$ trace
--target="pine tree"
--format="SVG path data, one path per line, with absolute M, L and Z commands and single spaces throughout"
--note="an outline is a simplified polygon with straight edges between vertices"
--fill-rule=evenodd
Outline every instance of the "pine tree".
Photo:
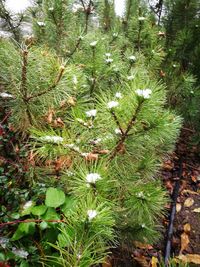
M 200 1 L 166 1 L 166 16 L 165 20 L 166 34 L 166 53 L 167 51 L 166 61 L 164 65 L 167 71 L 165 72 L 168 74 L 166 78 L 169 92 L 169 103 L 178 110 L 184 117 L 187 124 L 189 123 L 198 130 L 199 126 L 199 110 L 198 105 L 200 93 L 199 88 L 199 64 L 198 55 L 200 47 L 199 42 L 199 28 L 200 30 L 199 19 Z
M 1 28 L 11 33 L 15 40 L 19 42 L 22 36 L 21 28 L 21 25 L 25 18 L 25 16 L 23 13 L 19 14 L 12 14 L 6 7 L 5 0 L 0 0 L 0 16 Z
M 162 59 L 162 53 L 153 53 L 150 58 L 145 58 L 145 47 L 143 42 L 138 45 L 138 37 L 134 48 L 132 41 L 119 26 L 117 34 L 110 22 L 97 27 L 87 24 L 91 14 L 85 12 L 91 4 L 95 9 L 97 2 L 82 1 L 82 9 L 73 17 L 67 7 L 58 1 L 53 1 L 49 7 L 50 1 L 43 1 L 42 24 L 35 25 L 36 41 L 18 46 L 9 41 L 3 40 L 0 44 L 0 59 L 2 63 L 0 79 L 5 91 L 1 97 L 8 99 L 11 112 L 10 120 L 16 131 L 23 132 L 30 143 L 31 158 L 35 160 L 32 171 L 39 180 L 62 189 L 65 194 L 65 203 L 59 207 L 62 218 L 68 223 L 56 228 L 56 243 L 51 246 L 60 253 L 53 256 L 49 250 L 45 251 L 50 262 L 55 262 L 60 266 L 91 266 L 105 261 L 111 247 L 130 245 L 137 240 L 144 242 L 157 242 L 161 227 L 160 220 L 165 212 L 164 207 L 167 200 L 167 195 L 158 177 L 158 171 L 163 159 L 173 149 L 182 120 L 172 112 L 165 108 L 166 98 L 164 86 L 156 77 L 159 64 Z M 69 43 L 65 35 L 66 25 L 81 20 L 85 26 L 81 36 L 77 34 L 77 27 L 70 34 L 73 41 L 70 47 L 70 53 L 66 53 Z M 144 30 L 150 27 L 148 20 L 138 20 L 138 16 L 143 14 L 138 14 L 130 19 L 136 21 L 140 32 L 141 22 Z M 46 219 L 61 218 L 49 207 L 40 218 Z M 52 182 L 47 176 L 47 171 L 57 178 Z M 103 20 L 111 15 L 103 13 Z M 38 14 L 33 20 L 38 24 Z M 56 25 L 57 21 L 62 27 L 58 29 Z M 58 18 L 54 21 L 51 12 Z M 14 237 L 20 232 L 20 228 L 15 232 Z M 150 41 L 149 51 L 153 47 Z M 38 199 L 39 205 L 44 200 Z M 99 13 L 103 10 L 99 5 Z M 97 7 L 94 12 L 98 15 Z M 109 3 L 105 0 L 105 6 Z M 49 205 L 47 200 L 44 204 Z

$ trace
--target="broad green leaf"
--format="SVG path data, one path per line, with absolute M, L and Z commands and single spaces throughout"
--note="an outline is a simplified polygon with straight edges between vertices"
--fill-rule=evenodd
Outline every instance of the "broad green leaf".
M 43 216 L 42 214 L 42 219 L 47 220 L 60 220 L 60 217 L 57 213 L 54 208 L 48 208 L 45 214 Z
M 11 218 L 16 219 L 16 220 L 20 218 L 20 214 L 15 212 L 16 213 L 13 213 L 11 214 Z
M 44 214 L 46 212 L 47 208 L 45 205 L 39 205 L 41 206 L 36 206 L 31 209 L 31 212 L 33 215 L 40 216 Z
M 67 196 L 66 195 L 66 199 L 64 204 L 62 205 L 61 210 L 64 214 L 66 216 L 67 216 L 72 212 L 75 207 L 77 201 L 71 197 Z
M 31 266 L 27 263 L 29 262 L 24 261 L 22 261 L 19 267 L 28 267 Z
M 35 222 L 29 222 L 27 223 L 20 223 L 19 228 L 20 231 L 25 233 L 28 234 L 33 234 L 35 230 Z
M 42 239 L 46 241 L 44 242 L 50 242 L 55 244 L 56 243 L 59 232 L 57 228 L 49 228 L 43 236 L 44 239 Z
M 33 201 L 29 201 L 25 203 L 21 212 L 21 216 L 29 215 L 31 213 L 31 209 L 32 209 L 34 205 L 35 207 L 35 203 Z
M 39 226 L 41 230 L 44 230 L 48 228 L 48 226 L 47 222 L 43 221 L 44 222 L 41 222 Z
M 50 187 L 49 189 L 48 187 L 46 194 L 45 205 L 49 207 L 53 207 L 56 208 L 62 205 L 65 201 L 65 195 L 63 191 L 59 189 Z
M 29 235 L 29 234 L 32 235 L 34 233 L 35 229 L 35 222 L 30 222 L 26 223 L 20 223 L 11 240 L 14 241 L 18 240 L 24 236 Z
M 6 259 L 5 254 L 4 253 L 0 253 L 0 261 L 5 261 Z
M 20 231 L 19 228 L 19 226 L 13 235 L 11 239 L 13 241 L 15 241 L 20 239 L 27 234 L 25 234 L 25 233 Z

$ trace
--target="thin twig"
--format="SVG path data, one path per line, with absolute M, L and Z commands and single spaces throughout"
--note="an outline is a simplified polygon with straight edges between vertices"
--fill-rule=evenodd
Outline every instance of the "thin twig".
M 127 6 L 127 11 L 125 20 L 123 20 L 124 27 L 124 31 L 127 32 L 129 20 L 131 14 L 132 0 L 129 0 Z
M 10 225 L 12 225 L 22 223 L 29 223 L 33 222 L 37 223 L 42 222 L 62 223 L 66 223 L 66 221 L 64 220 L 50 220 L 34 219 L 28 219 L 30 220 L 26 219 L 28 220 L 18 220 L 2 223 L 0 223 L 0 228 Z
M 69 58 L 73 56 L 77 49 L 79 48 L 82 38 L 78 38 L 78 39 L 73 50 L 66 56 L 69 57 Z
M 117 143 L 115 147 L 109 157 L 109 161 L 110 160 L 114 159 L 117 154 L 120 150 L 128 136 L 129 131 L 131 130 L 137 118 L 137 116 L 141 109 L 142 103 L 143 105 L 144 100 L 142 100 L 138 105 L 131 119 L 128 124 L 125 133 L 124 131 L 121 137 Z
M 29 107 L 27 97 L 28 94 L 27 89 L 27 75 L 28 57 L 28 52 L 27 48 L 26 48 L 22 50 L 22 65 L 21 82 L 21 90 L 20 90 L 22 94 L 22 98 L 24 103 L 26 107 L 26 114 L 27 114 L 30 125 L 34 124 L 33 123 L 32 116 Z
M 187 163 L 185 163 L 185 165 L 197 171 L 199 171 L 200 169 L 199 168 L 194 166 Z
M 10 30 L 13 34 L 16 41 L 18 42 L 20 38 L 19 33 L 19 27 L 24 17 L 23 16 L 22 14 L 17 24 L 15 25 L 14 26 L 13 20 L 9 12 L 6 8 L 5 5 L 2 0 L 0 0 L 0 16 L 4 19 Z
M 137 46 L 139 52 L 141 48 L 141 35 L 143 23 L 144 22 L 139 20 L 139 27 L 137 41 Z M 139 8 L 139 15 L 141 15 L 141 8 Z
M 8 112 L 0 123 L 1 126 L 4 122 L 6 122 L 8 118 L 11 114 L 13 112 L 9 111 L 11 112 Z
M 189 131 L 187 132 L 195 133 L 195 130 L 184 127 L 182 127 L 182 130 Z
M 46 90 L 31 96 L 27 97 L 27 101 L 29 101 L 34 98 L 41 96 L 50 92 L 54 89 L 55 89 L 58 84 L 60 81 L 63 75 L 65 69 L 64 66 L 61 66 L 59 73 L 56 79 L 52 85 Z
M 93 64 L 92 71 L 92 83 L 90 89 L 90 95 L 92 98 L 93 93 L 95 89 L 96 82 L 95 69 L 95 47 L 93 47 L 92 50 L 92 60 Z
M 84 11 L 86 11 L 86 8 L 83 0 L 80 0 L 81 3 L 83 7 Z
M 22 67 L 21 82 L 21 91 L 25 99 L 26 97 L 27 99 L 27 73 L 28 57 L 28 50 L 26 49 L 25 48 L 22 52 Z
M 113 116 L 114 120 L 116 123 L 121 132 L 122 136 L 124 133 L 124 132 L 118 119 L 114 111 L 112 109 L 111 114 Z
M 88 27 L 89 17 L 91 13 L 92 1 L 93 0 L 90 0 L 88 5 L 86 6 L 83 0 L 80 0 L 81 3 L 83 7 L 85 15 L 85 33 L 87 33 L 88 29 Z

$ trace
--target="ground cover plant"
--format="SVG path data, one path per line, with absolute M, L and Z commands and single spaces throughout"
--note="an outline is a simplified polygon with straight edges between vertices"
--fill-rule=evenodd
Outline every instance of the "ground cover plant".
M 158 33 L 148 9 L 137 5 L 133 11 L 138 10 L 130 20 L 128 15 L 123 23 L 113 15 L 113 3 L 106 1 L 101 3 L 90 1 L 43 1 L 32 9 L 34 36 L 24 38 L 21 43 L 11 40 L 0 39 L 0 55 L 1 67 L 0 78 L 2 89 L 0 96 L 2 105 L 2 120 L 6 126 L 1 133 L 1 148 L 4 152 L 6 144 L 12 161 L 16 160 L 23 165 L 14 166 L 18 171 L 16 177 L 12 169 L 7 169 L 5 159 L 1 162 L 2 187 L 6 184 L 7 193 L 1 195 L 2 203 L 1 245 L 3 249 L 0 255 L 3 262 L 17 266 L 93 266 L 105 262 L 112 248 L 132 245 L 134 241 L 155 243 L 158 239 L 161 231 L 160 220 L 164 214 L 168 196 L 159 178 L 159 168 L 164 158 L 173 150 L 181 124 L 181 118 L 165 107 L 166 101 L 165 85 L 157 79 L 160 65 L 164 56 L 161 46 L 163 40 Z M 101 15 L 98 27 L 94 21 Z M 7 198 L 11 199 L 10 205 L 6 204 Z

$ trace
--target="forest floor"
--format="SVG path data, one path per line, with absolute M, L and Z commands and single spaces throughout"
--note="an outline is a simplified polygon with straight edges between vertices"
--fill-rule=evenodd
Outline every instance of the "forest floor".
M 177 144 L 175 152 L 164 163 L 161 172 L 163 183 L 167 189 L 171 197 L 174 195 L 174 190 L 177 194 L 177 198 L 174 204 L 176 212 L 173 227 L 173 233 L 170 241 L 167 235 L 170 221 L 170 217 L 172 209 L 173 201 L 167 205 L 168 214 L 166 216 L 163 220 L 163 236 L 159 243 L 153 246 L 149 244 L 145 244 L 137 242 L 135 244 L 135 248 L 131 250 L 126 248 L 120 251 L 114 252 L 110 261 L 111 265 L 108 264 L 102 267 L 116 266 L 120 267 L 143 266 L 141 267 L 157 266 L 158 259 L 164 258 L 167 241 L 171 243 L 171 256 L 175 258 L 177 263 L 181 258 L 181 262 L 188 262 L 190 266 L 200 266 L 200 153 L 199 149 L 196 145 L 192 145 L 192 137 L 191 130 L 186 128 L 182 130 L 179 141 Z M 177 189 L 177 182 L 181 184 L 177 191 Z

